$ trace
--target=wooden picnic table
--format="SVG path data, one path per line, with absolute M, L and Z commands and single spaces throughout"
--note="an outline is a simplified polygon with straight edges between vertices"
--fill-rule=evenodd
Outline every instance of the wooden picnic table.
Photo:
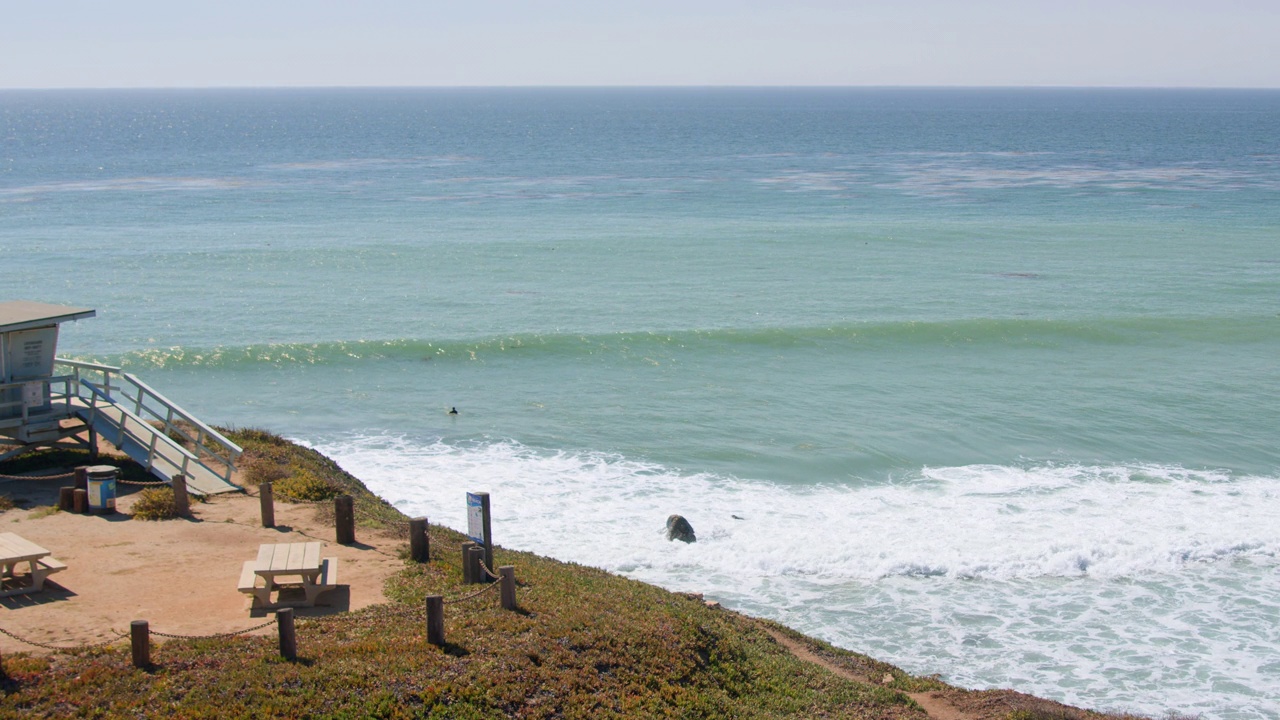
M 64 564 L 50 556 L 50 551 L 12 532 L 0 533 L 0 584 L 5 578 L 16 579 L 14 572 L 18 564 L 25 562 L 30 563 L 27 575 L 29 579 L 27 584 L 12 583 L 10 587 L 0 586 L 0 597 L 36 592 L 42 590 L 44 581 L 48 575 L 58 572 L 66 568 Z
M 244 562 L 239 590 L 253 594 L 262 606 L 271 606 L 270 594 L 282 587 L 300 586 L 304 592 L 303 606 L 313 606 L 319 594 L 336 586 L 337 558 L 321 558 L 322 542 L 261 544 L 257 560 Z M 298 581 L 281 582 L 280 577 L 298 578 Z M 259 577 L 263 582 L 262 586 L 257 585 Z

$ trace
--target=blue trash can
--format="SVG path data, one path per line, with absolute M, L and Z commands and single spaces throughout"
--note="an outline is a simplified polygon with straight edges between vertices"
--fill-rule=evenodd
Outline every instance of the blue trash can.
M 88 503 L 90 512 L 96 514 L 111 514 L 116 511 L 117 481 L 119 471 L 117 467 L 101 465 L 86 467 Z

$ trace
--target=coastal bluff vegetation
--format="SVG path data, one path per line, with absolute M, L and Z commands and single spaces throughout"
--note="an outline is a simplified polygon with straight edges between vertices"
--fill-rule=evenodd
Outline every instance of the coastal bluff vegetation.
M 278 506 L 292 505 L 332 529 L 332 498 L 343 493 L 355 499 L 358 537 L 387 538 L 378 546 L 395 548 L 381 590 L 385 601 L 348 611 L 320 608 L 298 614 L 296 661 L 281 658 L 273 625 L 250 632 L 152 639 L 150 668 L 134 668 L 126 638 L 103 644 L 75 637 L 20 652 L 5 651 L 0 679 L 0 718 L 65 717 L 304 718 L 803 718 L 1002 720 L 1073 720 L 1135 717 L 1082 710 L 1007 690 L 969 691 L 810 638 L 774 622 L 746 616 L 692 594 L 673 592 L 593 568 L 498 546 L 494 562 L 516 567 L 518 610 L 502 610 L 496 595 L 463 584 L 461 550 L 465 535 L 433 524 L 429 529 L 430 562 L 411 561 L 404 529 L 408 519 L 325 456 L 260 429 L 228 429 L 226 434 L 245 449 L 239 474 L 247 495 L 219 496 L 193 506 L 193 519 L 166 519 L 164 490 L 121 488 L 139 495 L 119 523 L 141 523 L 148 516 L 160 523 L 209 523 L 208 532 L 235 524 L 200 517 L 215 505 L 229 502 L 257 506 L 256 485 L 271 481 Z M 39 480 L 0 483 L 0 523 L 41 523 L 60 513 L 47 492 L 27 489 Z M 80 451 L 46 449 L 0 463 L 0 476 L 43 475 L 88 462 Z M 29 626 L 22 603 L 6 602 L 0 613 L 0 631 L 23 638 L 49 629 Z M 428 643 L 424 606 L 427 595 L 445 596 L 445 645 Z M 126 479 L 147 480 L 144 470 L 122 457 L 109 457 Z M 164 604 L 164 586 L 139 586 L 147 605 Z M 243 627 L 262 625 L 265 617 L 245 615 Z M 235 596 L 234 576 L 220 583 Z M 52 602 L 76 603 L 74 591 Z M 78 540 L 73 530 L 60 536 L 70 545 Z M 191 546 L 192 558 L 211 550 Z M 358 542 L 357 550 L 386 553 Z

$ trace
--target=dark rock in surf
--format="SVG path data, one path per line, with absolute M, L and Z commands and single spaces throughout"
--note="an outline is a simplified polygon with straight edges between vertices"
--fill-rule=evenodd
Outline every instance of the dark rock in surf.
M 678 514 L 669 516 L 666 525 L 668 540 L 679 540 L 686 543 L 696 542 L 696 536 L 693 528 L 685 518 Z

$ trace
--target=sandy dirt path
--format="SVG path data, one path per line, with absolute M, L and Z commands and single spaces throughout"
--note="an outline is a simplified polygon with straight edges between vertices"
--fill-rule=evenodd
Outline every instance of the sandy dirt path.
M 50 576 L 44 592 L 0 598 L 0 628 L 34 641 L 62 646 L 99 642 L 126 631 L 132 620 L 148 620 L 153 631 L 192 635 L 228 632 L 261 624 L 274 615 L 250 606 L 249 597 L 236 589 L 243 561 L 256 559 L 259 544 L 323 540 L 322 556 L 339 558 L 339 589 L 320 595 L 317 607 L 296 609 L 298 617 L 337 613 L 384 602 L 383 581 L 404 564 L 397 555 L 405 540 L 357 528 L 357 545 L 337 545 L 332 526 L 317 521 L 314 506 L 275 503 L 276 528 L 261 528 L 258 497 L 234 494 L 213 497 L 208 503 L 192 503 L 193 518 L 161 521 L 134 520 L 128 513 L 137 493 L 119 498 L 115 515 L 48 514 L 39 508 L 55 504 L 59 481 L 5 481 L 0 491 L 20 501 L 20 507 L 0 513 L 0 532 L 13 532 L 51 551 L 51 556 L 67 564 L 66 570 Z M 0 634 L 0 652 L 46 652 Z
M 768 633 L 775 641 L 786 648 L 798 659 L 818 665 L 839 676 L 858 682 L 868 684 L 877 684 L 874 679 L 859 675 L 832 664 L 811 652 L 801 644 L 766 626 L 761 625 L 761 629 Z M 915 701 L 933 720 L 974 720 L 971 716 L 961 711 L 937 693 L 926 692 L 912 693 L 903 693 Z

